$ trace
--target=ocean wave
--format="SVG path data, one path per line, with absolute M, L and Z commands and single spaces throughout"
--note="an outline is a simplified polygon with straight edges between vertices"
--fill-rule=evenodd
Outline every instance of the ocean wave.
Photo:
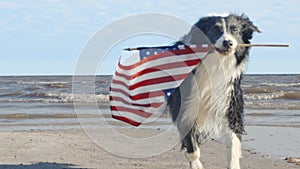
M 1 98 L 0 102 L 40 102 L 59 103 L 66 103 L 79 102 L 86 103 L 95 102 L 104 103 L 109 101 L 109 96 L 104 94 L 78 94 L 54 92 L 47 92 L 49 93 L 41 92 L 35 92 L 27 94 L 21 93 L 16 93 L 18 92 L 14 93 L 11 93 L 10 96 L 18 96 L 16 97 L 11 97 L 7 98 L 5 97 Z
M 242 89 L 243 88 L 248 88 L 253 86 L 249 84 L 248 84 L 241 84 Z
M 50 83 L 48 84 L 44 84 L 43 86 L 50 88 L 69 88 L 69 84 L 67 83 Z
M 245 108 L 248 109 L 264 110 L 268 109 L 269 110 L 300 110 L 299 102 L 280 102 L 262 101 L 246 101 L 245 104 Z
M 3 94 L 0 94 L 0 97 L 4 97 L 15 96 L 19 96 L 23 94 L 23 92 L 19 91 L 14 91 L 16 92 L 11 92 Z
M 244 97 L 245 99 L 250 100 L 270 100 L 279 98 L 283 96 L 284 96 L 284 92 L 282 90 L 281 92 L 265 93 L 248 94 L 245 94 Z
M 244 88 L 243 90 L 245 94 L 251 94 L 252 93 L 256 94 L 259 93 L 257 94 L 262 93 L 269 93 L 273 91 L 271 90 L 266 88 L 260 87 L 246 87 L 248 88 Z
M 283 96 L 278 98 L 280 99 L 284 99 L 287 100 L 285 99 L 290 100 L 300 100 L 300 92 L 285 92 Z
M 0 94 L 0 102 L 66 102 L 64 103 L 73 102 L 95 102 L 95 100 L 98 102 L 109 102 L 109 96 L 110 95 L 101 93 L 99 94 L 79 94 L 59 92 L 38 92 L 38 91 L 26 93 L 26 92 L 17 91 L 15 92 L 11 92 L 4 94 Z M 247 91 L 244 95 L 244 99 L 247 101 L 248 100 L 256 100 L 254 101 L 263 100 L 300 100 L 300 92 L 293 91 L 267 92 L 265 90 L 261 89 L 251 89 L 251 92 Z
M 278 92 L 264 93 L 258 93 L 252 94 L 254 93 L 249 94 L 245 94 L 244 97 L 245 99 L 250 100 L 300 100 L 300 92 L 295 92 L 297 91 L 292 92 L 290 91 L 288 92 L 282 91 Z
M 18 84 L 30 86 L 29 88 L 33 87 L 34 88 L 39 87 L 37 86 L 42 86 L 48 88 L 69 88 L 71 86 L 71 82 L 63 82 L 55 81 L 51 82 L 37 81 L 29 82 L 31 81 L 17 81 L 16 83 Z
M 54 81 L 18 81 L 15 83 L 20 84 L 32 84 L 30 85 L 40 84 L 44 85 L 45 84 L 67 84 L 71 82 Z
M 267 82 L 269 83 L 262 83 L 262 85 L 270 86 L 279 87 L 300 87 L 300 83 L 271 83 Z

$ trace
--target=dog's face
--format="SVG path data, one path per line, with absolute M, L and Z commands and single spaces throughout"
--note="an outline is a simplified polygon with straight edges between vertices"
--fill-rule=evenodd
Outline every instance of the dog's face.
M 232 14 L 226 17 L 214 16 L 202 18 L 195 24 L 191 31 L 192 32 L 192 36 L 191 42 L 197 44 L 198 44 L 197 40 L 197 36 L 193 36 L 193 34 L 199 34 L 196 32 L 203 32 L 212 44 L 214 44 L 216 50 L 223 55 L 228 55 L 233 54 L 237 51 L 238 44 L 246 43 L 250 43 L 250 40 L 252 37 L 253 32 L 260 32 L 260 30 L 255 26 L 253 24 L 244 14 L 240 16 Z

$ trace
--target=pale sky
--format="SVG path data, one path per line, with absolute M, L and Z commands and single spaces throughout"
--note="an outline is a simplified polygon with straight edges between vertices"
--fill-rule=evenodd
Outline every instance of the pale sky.
M 193 0 L 189 1 L 164 1 L 152 0 L 150 1 L 110 0 L 27 0 L 0 0 L 0 39 L 1 43 L 0 48 L 0 75 L 72 75 L 78 58 L 82 49 L 91 36 L 105 26 L 113 22 L 126 16 L 139 13 L 150 12 L 161 13 L 176 16 L 189 22 L 194 23 L 201 17 L 216 13 L 220 14 L 225 13 L 232 13 L 240 14 L 244 13 L 264 32 L 260 34 L 255 34 L 252 43 L 286 43 L 290 44 L 291 48 L 252 48 L 247 73 L 300 73 L 300 57 L 297 49 L 300 49 L 300 1 L 296 0 L 290 0 L 286 1 L 278 0 L 262 0 L 242 1 L 228 0 L 224 1 L 220 0 L 210 1 Z M 99 74 L 113 72 L 115 65 L 106 65 L 102 68 L 100 63 L 100 69 Z M 115 57 L 110 57 L 110 62 L 117 63 L 122 51 L 114 51 Z M 168 40 L 158 38 L 151 42 L 158 46 L 168 43 Z M 123 42 L 124 46 L 135 44 Z M 135 25 L 131 26 L 139 26 L 139 22 Z M 142 46 L 146 44 L 136 44 Z

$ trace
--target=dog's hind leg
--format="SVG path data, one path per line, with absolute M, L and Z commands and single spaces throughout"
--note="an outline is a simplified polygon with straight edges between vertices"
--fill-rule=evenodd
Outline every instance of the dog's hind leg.
M 195 140 L 190 131 L 184 138 L 182 141 L 183 147 L 185 147 L 187 151 L 187 157 L 190 163 L 190 168 L 193 169 L 204 169 L 201 162 L 200 161 L 200 149 L 197 142 Z
M 239 162 L 241 155 L 241 142 L 240 138 L 237 134 L 233 133 L 232 133 L 227 136 L 227 147 L 228 155 L 227 153 L 228 165 L 228 169 L 240 169 L 240 162 Z

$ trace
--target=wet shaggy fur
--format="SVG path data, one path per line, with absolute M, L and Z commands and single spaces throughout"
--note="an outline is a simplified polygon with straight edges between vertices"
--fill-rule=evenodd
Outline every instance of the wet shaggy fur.
M 226 138 L 228 147 L 228 169 L 239 169 L 240 145 L 241 135 L 245 133 L 243 122 L 244 115 L 243 112 L 244 106 L 243 95 L 241 87 L 241 79 L 246 67 L 249 51 L 249 47 L 239 47 L 238 44 L 249 43 L 254 32 L 260 32 L 248 17 L 231 14 L 225 17 L 217 16 L 211 16 L 202 18 L 193 26 L 188 34 L 183 37 L 181 41 L 176 43 L 181 44 L 189 45 L 196 44 L 213 44 L 215 49 L 211 51 L 193 71 L 188 76 L 181 85 L 173 93 L 168 99 L 168 105 L 173 121 L 177 125 L 182 142 L 182 148 L 186 149 L 188 158 L 192 169 L 203 169 L 200 159 L 200 145 L 209 140 L 222 137 Z

